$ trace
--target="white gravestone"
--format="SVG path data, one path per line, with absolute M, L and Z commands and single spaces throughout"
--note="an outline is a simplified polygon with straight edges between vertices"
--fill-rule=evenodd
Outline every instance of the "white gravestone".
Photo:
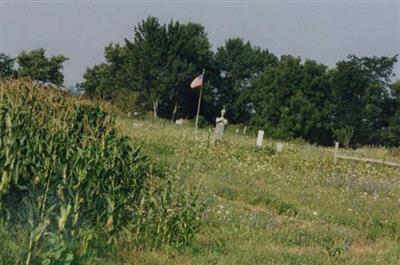
M 259 130 L 258 133 L 256 142 L 256 146 L 260 148 L 262 147 L 263 141 L 264 132 L 263 130 Z
M 221 112 L 221 117 L 217 117 L 216 120 L 215 135 L 214 137 L 215 141 L 221 141 L 223 137 L 224 131 L 225 126 L 226 126 L 228 121 L 224 117 L 225 112 L 224 108 Z
M 281 143 L 277 143 L 276 148 L 277 152 L 280 153 L 283 151 L 283 144 Z

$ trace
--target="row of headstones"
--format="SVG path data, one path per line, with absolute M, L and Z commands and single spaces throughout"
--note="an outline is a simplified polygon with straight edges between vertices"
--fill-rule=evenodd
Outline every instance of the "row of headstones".
M 263 130 L 259 130 L 257 136 L 256 143 L 256 147 L 261 148 L 262 148 L 263 144 L 264 132 Z M 283 152 L 283 144 L 281 143 L 276 143 L 276 151 L 279 153 Z
M 215 134 L 215 138 L 217 141 L 222 139 L 224 131 L 224 128 L 228 122 L 226 118 L 224 116 L 225 112 L 224 108 L 221 112 L 221 117 L 217 117 L 216 120 Z M 264 131 L 259 129 L 256 141 L 256 147 L 261 148 L 262 148 L 263 143 Z M 283 144 L 281 143 L 277 143 L 276 146 L 276 151 L 280 154 L 283 150 Z M 243 134 L 245 134 L 247 129 L 247 125 L 243 130 Z M 237 128 L 236 132 L 238 135 L 239 131 Z
M 214 140 L 215 138 L 214 142 L 215 144 L 215 141 L 222 140 L 224 132 L 224 128 L 227 123 L 227 121 L 223 118 L 223 114 L 221 118 L 217 118 L 216 123 L 215 133 Z M 263 144 L 264 132 L 263 130 L 259 130 L 257 135 L 256 142 L 256 147 L 258 148 L 262 148 Z M 281 143 L 277 143 L 276 146 L 276 150 L 279 154 L 280 153 L 283 151 L 283 144 Z M 244 132 L 244 134 L 247 128 L 248 127 L 245 127 Z M 238 134 L 239 132 L 237 129 L 236 133 Z
M 215 144 L 219 141 L 221 141 L 223 137 L 224 131 L 224 129 L 228 122 L 226 118 L 224 116 L 225 112 L 224 108 L 221 112 L 221 117 L 217 117 L 216 120 L 216 125 L 213 140 L 212 138 L 212 143 Z M 264 131 L 259 129 L 256 141 L 256 147 L 258 148 L 262 148 L 264 135 Z M 277 143 L 276 146 L 276 151 L 280 154 L 283 150 L 283 144 L 281 143 Z M 247 125 L 243 130 L 243 134 L 245 134 L 247 129 Z M 236 134 L 238 134 L 240 130 L 236 129 Z M 179 124 L 183 124 L 177 121 L 176 123 Z

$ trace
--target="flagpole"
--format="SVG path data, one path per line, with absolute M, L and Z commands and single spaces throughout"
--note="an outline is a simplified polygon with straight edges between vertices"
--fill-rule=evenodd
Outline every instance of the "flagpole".
M 198 127 L 198 123 L 200 108 L 201 103 L 202 91 L 204 82 L 204 78 L 205 70 L 203 67 L 203 78 L 199 94 L 199 98 L 198 103 L 196 119 L 195 124 L 195 134 L 197 133 Z

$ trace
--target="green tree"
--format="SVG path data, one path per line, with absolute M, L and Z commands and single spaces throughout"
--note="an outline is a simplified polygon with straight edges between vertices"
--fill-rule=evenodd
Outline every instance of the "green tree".
M 209 80 L 212 75 L 211 67 L 213 54 L 210 50 L 211 44 L 210 44 L 203 26 L 199 24 L 192 23 L 182 24 L 177 21 L 171 21 L 167 27 L 166 35 L 167 37 L 166 42 L 165 77 L 164 81 L 166 86 L 165 94 L 163 95 L 166 114 L 171 113 L 171 119 L 174 120 L 177 115 L 182 116 L 190 116 L 196 109 L 197 103 L 198 91 L 189 88 L 189 84 L 194 77 L 200 74 L 203 68 L 207 69 L 205 80 Z
M 389 118 L 389 127 L 385 135 L 386 145 L 396 146 L 400 146 L 400 80 L 397 80 L 390 85 L 390 91 L 392 102 L 393 113 Z
M 165 76 L 165 58 L 166 50 L 164 49 L 166 40 L 166 30 L 165 25 L 161 25 L 157 18 L 149 16 L 146 20 L 142 21 L 134 30 L 134 38 L 133 43 L 125 38 L 125 42 L 127 47 L 127 63 L 126 68 L 130 79 L 133 80 L 137 90 L 140 90 L 143 97 L 146 102 L 150 102 L 153 110 L 154 117 L 157 118 L 159 105 L 162 95 L 166 88 L 164 80 Z
M 252 101 L 254 105 L 255 112 L 251 120 L 252 125 L 266 130 L 267 134 L 279 138 L 286 138 L 301 137 L 312 142 L 327 143 L 331 138 L 329 117 L 332 107 L 330 100 L 330 86 L 327 74 L 327 67 L 314 61 L 307 60 L 303 65 L 301 59 L 290 56 L 282 56 L 276 67 L 266 69 L 254 82 L 252 89 Z
M 64 76 L 62 72 L 63 67 L 63 63 L 69 59 L 62 55 L 58 55 L 52 56 L 48 58 L 45 54 L 45 49 L 40 48 L 35 50 L 28 52 L 23 51 L 17 58 L 17 62 L 19 66 L 18 71 L 19 76 L 24 77 L 28 77 L 33 80 L 46 82 L 50 82 L 56 85 L 62 85 L 64 80 Z
M 102 63 L 94 66 L 87 69 L 84 75 L 85 82 L 79 84 L 79 88 L 84 90 L 86 95 L 96 98 L 103 99 L 111 99 L 112 95 L 112 85 L 110 77 L 110 68 L 108 64 Z
M 105 52 L 104 52 L 107 65 L 108 65 L 109 77 L 108 77 L 113 86 L 113 90 L 123 90 L 123 91 L 131 89 L 132 85 L 128 77 L 128 74 L 126 70 L 127 59 L 127 48 L 118 44 L 110 44 L 105 48 Z
M 0 78 L 3 77 L 9 77 L 15 74 L 14 65 L 15 59 L 3 53 L 0 53 Z
M 253 108 L 250 99 L 250 89 L 253 81 L 265 68 L 275 66 L 278 60 L 275 55 L 271 54 L 268 50 L 262 50 L 261 48 L 252 46 L 249 42 L 245 42 L 240 38 L 227 39 L 224 46 L 218 48 L 216 55 L 215 54 L 216 65 L 221 71 L 222 82 L 219 88 L 219 97 L 227 111 L 227 115 L 232 122 L 247 122 L 249 119 Z
M 193 77 L 201 73 L 203 68 L 207 68 L 207 80 L 215 75 L 215 70 L 211 69 L 213 56 L 207 36 L 203 26 L 193 23 L 182 24 L 177 21 L 171 21 L 168 25 L 160 24 L 156 18 L 149 17 L 139 23 L 135 30 L 133 40 L 125 40 L 125 45 L 115 45 L 111 44 L 105 48 L 105 61 L 102 65 L 89 68 L 84 76 L 85 80 L 80 86 L 88 95 L 100 97 L 104 99 L 112 99 L 120 94 L 135 93 L 145 110 L 152 110 L 155 117 L 159 116 L 174 119 L 178 116 L 185 117 L 193 116 L 196 110 L 198 91 L 188 88 Z M 204 100 L 213 100 L 210 94 L 213 90 L 209 81 L 204 88 Z M 203 108 L 204 111 L 211 108 Z
M 105 49 L 104 54 L 106 62 L 90 67 L 89 66 L 83 76 L 85 81 L 79 84 L 80 89 L 85 91 L 86 95 L 105 100 L 112 100 L 112 98 L 120 92 L 129 90 L 132 85 L 127 76 L 125 69 L 126 61 L 126 48 L 121 46 L 118 44 L 109 44 Z
M 397 61 L 397 56 L 389 57 L 365 57 L 359 58 L 353 55 L 349 55 L 348 60 L 338 62 L 332 73 L 332 92 L 335 103 L 335 109 L 333 113 L 335 131 L 339 131 L 345 128 L 353 128 L 354 134 L 351 144 L 384 144 L 389 126 L 389 121 L 394 112 L 393 98 L 390 94 L 390 80 L 393 75 L 393 69 L 394 65 Z

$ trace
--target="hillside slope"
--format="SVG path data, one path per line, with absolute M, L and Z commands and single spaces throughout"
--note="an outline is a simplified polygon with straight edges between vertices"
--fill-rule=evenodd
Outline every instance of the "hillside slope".
M 0 264 L 23 264 L 27 265 L 44 264 L 50 265 L 67 264 L 89 264 L 93 261 L 111 259 L 115 261 L 123 260 L 119 252 L 134 249 L 148 249 L 168 246 L 179 248 L 190 243 L 199 226 L 199 218 L 202 207 L 195 202 L 197 197 L 176 187 L 172 176 L 160 168 L 143 154 L 136 143 L 119 132 L 115 125 L 115 115 L 98 103 L 69 96 L 62 91 L 45 88 L 28 82 L 16 80 L 6 81 L 0 80 Z
M 313 146 L 299 142 L 285 143 L 283 153 L 275 154 L 272 141 L 268 139 L 262 151 L 254 149 L 255 136 L 244 136 L 227 133 L 224 144 L 216 146 L 207 145 L 209 137 L 207 130 L 201 130 L 196 140 L 192 127 L 180 126 L 162 121 L 135 120 L 122 118 L 117 122 L 125 134 L 140 142 L 145 153 L 172 171 L 183 185 L 202 188 L 201 198 L 208 206 L 200 234 L 196 236 L 192 247 L 180 252 L 170 250 L 127 254 L 127 263 L 142 264 L 400 264 L 400 169 L 386 166 L 347 161 L 340 161 L 334 166 L 332 157 L 333 149 Z M 397 161 L 396 153 L 388 150 L 369 148 L 344 152 L 353 155 L 362 156 L 383 157 Z

